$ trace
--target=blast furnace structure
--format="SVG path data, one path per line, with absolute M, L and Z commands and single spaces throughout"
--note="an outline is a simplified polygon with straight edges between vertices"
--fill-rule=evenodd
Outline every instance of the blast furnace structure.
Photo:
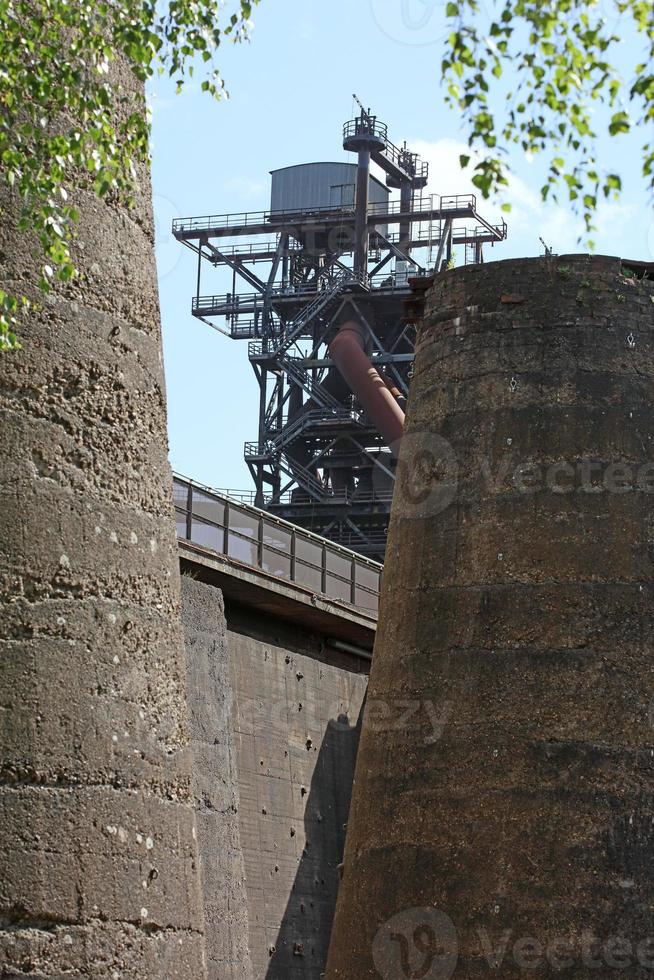
M 245 444 L 245 458 L 255 483 L 254 504 L 375 559 L 383 559 L 395 473 L 393 444 L 400 435 L 414 356 L 414 328 L 403 319 L 403 303 L 410 291 L 409 278 L 454 262 L 453 246 L 462 245 L 465 264 L 483 262 L 483 247 L 506 238 L 506 223 L 492 224 L 478 213 L 475 195 L 425 195 L 429 167 L 414 151 L 392 144 L 385 124 L 361 106 L 361 113 L 343 126 L 343 149 L 357 155 L 357 162 L 310 163 L 272 171 L 271 209 L 264 212 L 214 215 L 179 219 L 172 224 L 175 237 L 197 254 L 197 281 L 192 314 L 235 339 L 248 341 L 248 356 L 259 385 L 259 426 L 256 440 Z M 202 270 L 207 265 L 232 272 L 232 289 L 222 295 L 202 293 Z M 371 162 L 381 170 L 384 183 L 371 173 Z

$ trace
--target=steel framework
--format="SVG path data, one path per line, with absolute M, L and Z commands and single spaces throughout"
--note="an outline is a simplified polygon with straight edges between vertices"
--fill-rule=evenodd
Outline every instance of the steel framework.
M 383 559 L 394 478 L 394 456 L 329 356 L 329 345 L 345 315 L 354 318 L 366 329 L 366 354 L 394 397 L 403 405 L 407 396 L 413 361 L 413 329 L 403 319 L 403 303 L 410 292 L 409 279 L 452 262 L 454 245 L 464 245 L 464 261 L 482 262 L 484 246 L 506 238 L 506 223 L 491 224 L 478 213 L 475 195 L 422 195 L 428 179 L 428 165 L 405 146 L 399 148 L 389 140 L 386 126 L 362 107 L 360 115 L 344 124 L 343 148 L 357 154 L 356 187 L 353 205 L 194 217 L 174 220 L 173 235 L 197 254 L 197 283 L 191 313 L 234 339 L 248 340 L 248 355 L 260 390 L 258 438 L 245 444 L 245 459 L 255 483 L 255 505 L 370 557 Z M 232 292 L 218 295 L 201 293 L 203 264 L 232 270 Z M 399 190 L 399 200 L 371 203 L 368 198 L 371 161 L 385 172 L 387 187 Z M 238 282 L 245 283 L 246 291 L 237 292 Z

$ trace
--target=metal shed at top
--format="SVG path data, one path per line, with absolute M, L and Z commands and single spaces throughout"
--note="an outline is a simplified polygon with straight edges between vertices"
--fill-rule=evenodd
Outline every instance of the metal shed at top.
M 290 166 L 271 171 L 272 180 L 271 193 L 271 211 L 276 212 L 347 206 L 353 206 L 354 202 L 357 165 L 345 162 L 317 162 Z M 371 176 L 369 182 L 369 203 L 387 202 L 389 194 L 388 188 L 376 178 Z

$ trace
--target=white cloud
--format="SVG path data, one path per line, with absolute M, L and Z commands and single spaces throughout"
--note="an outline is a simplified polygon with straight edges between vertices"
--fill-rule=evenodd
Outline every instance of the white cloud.
M 422 194 L 476 194 L 478 211 L 485 217 L 494 222 L 504 216 L 508 226 L 508 239 L 506 244 L 498 246 L 493 258 L 542 254 L 539 236 L 557 253 L 586 251 L 583 218 L 574 214 L 570 208 L 541 200 L 539 181 L 532 186 L 514 174 L 509 174 L 509 182 L 502 198 L 513 206 L 511 212 L 505 216 L 500 210 L 501 199 L 485 201 L 471 182 L 474 164 L 480 157 L 463 142 L 448 137 L 434 142 L 415 140 L 409 144 L 424 159 L 429 162 L 430 174 L 429 185 Z M 597 252 L 637 257 L 631 233 L 636 212 L 636 205 L 611 201 L 602 201 L 598 207 L 595 223 L 598 229 L 593 234 Z M 469 167 L 462 171 L 459 161 L 461 153 L 472 157 Z

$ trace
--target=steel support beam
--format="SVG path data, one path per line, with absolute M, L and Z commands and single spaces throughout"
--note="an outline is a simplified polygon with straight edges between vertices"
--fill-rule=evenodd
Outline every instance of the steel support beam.
M 266 287 L 263 281 L 243 265 L 242 261 L 228 257 L 215 246 L 207 241 L 206 246 L 216 258 L 233 270 L 234 274 L 238 274 L 262 294 L 265 292 Z
M 370 150 L 361 148 L 358 152 L 355 207 L 355 213 L 354 272 L 362 276 L 367 275 L 369 243 L 368 215 L 369 199 L 370 159 Z

